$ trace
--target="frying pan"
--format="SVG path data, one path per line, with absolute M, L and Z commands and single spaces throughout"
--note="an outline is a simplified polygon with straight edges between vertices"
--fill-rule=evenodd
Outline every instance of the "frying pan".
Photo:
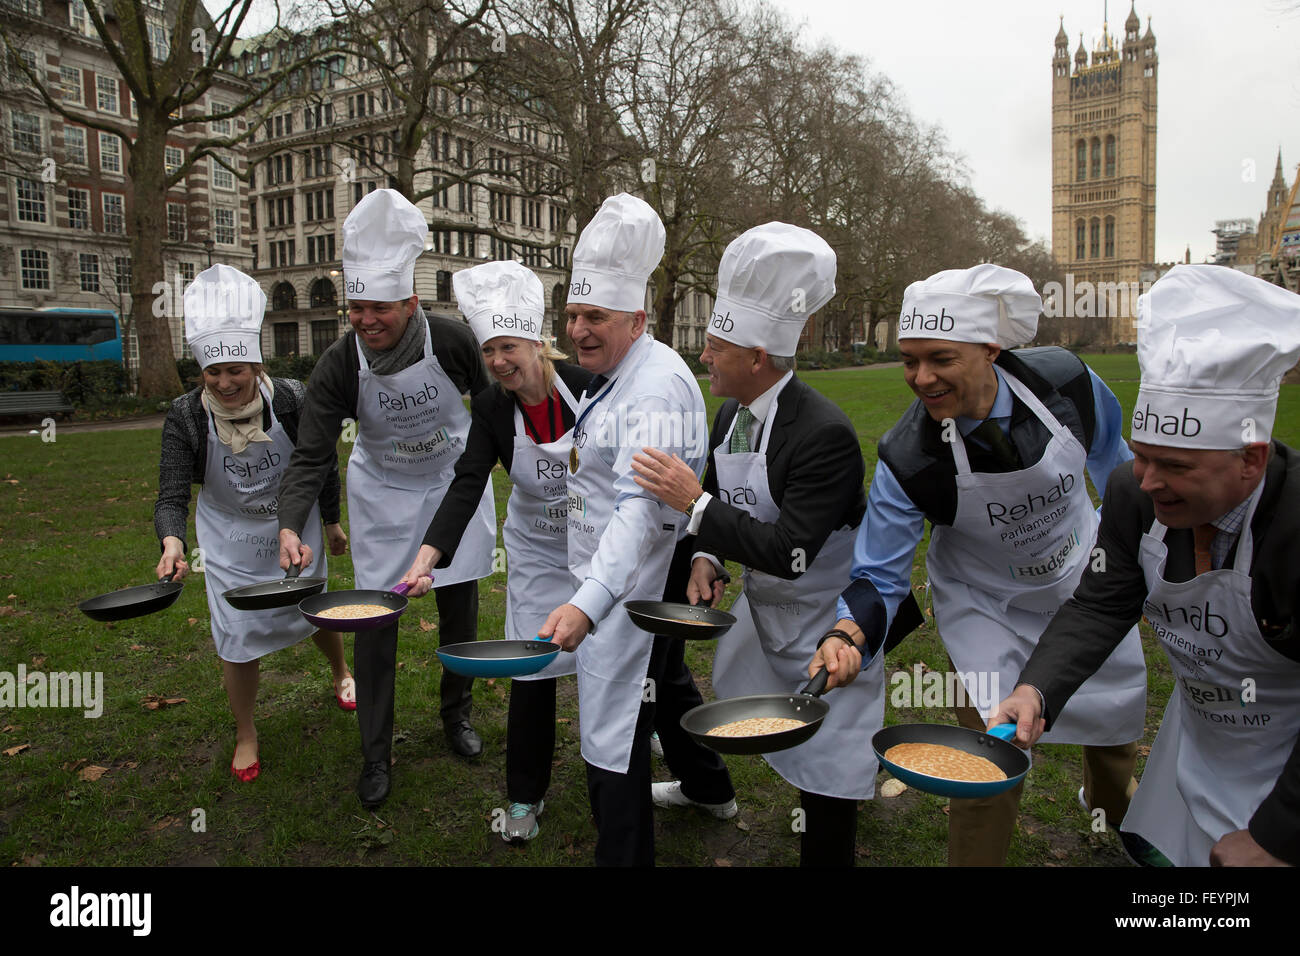
M 123 620 L 154 613 L 170 606 L 177 600 L 184 586 L 182 582 L 172 581 L 172 574 L 168 574 L 155 583 L 127 588 L 100 595 L 81 602 L 77 608 L 94 620 L 108 622 Z
M 715 638 L 726 632 L 737 620 L 734 615 L 702 605 L 648 600 L 624 601 L 624 606 L 630 618 L 636 626 L 653 634 L 692 640 L 705 640 Z
M 878 731 L 873 737 L 872 746 L 879 761 L 892 775 L 915 789 L 942 796 L 965 798 L 987 797 L 1011 789 L 1022 780 L 1030 765 L 1028 753 L 1008 742 L 1015 735 L 1016 725 L 1012 723 L 996 725 L 986 733 L 958 726 L 917 723 L 891 726 Z M 885 753 L 889 748 L 902 743 L 924 743 L 944 745 L 988 759 L 1006 773 L 1007 780 L 987 782 L 970 782 L 932 776 L 907 769 L 885 758 Z
M 509 678 L 537 673 L 547 666 L 560 652 L 560 647 L 538 636 L 535 640 L 511 640 L 477 641 L 444 646 L 437 649 L 437 655 L 447 670 L 463 676 L 489 678 Z
M 285 607 L 299 603 L 302 599 L 321 593 L 326 584 L 326 577 L 299 577 L 303 567 L 291 564 L 282 579 L 241 586 L 224 592 L 223 597 L 230 605 L 239 610 L 261 610 Z
M 305 598 L 298 603 L 298 609 L 308 621 L 321 629 L 348 633 L 375 630 L 397 621 L 407 608 L 408 599 L 404 596 L 409 589 L 407 584 L 399 584 L 390 591 L 363 589 L 336 591 Z M 390 611 L 368 617 L 348 618 L 336 618 L 321 616 L 322 611 L 348 604 L 374 604 L 386 606 Z
M 686 712 L 680 720 L 680 725 L 697 743 L 723 754 L 751 755 L 781 751 L 801 744 L 817 732 L 830 707 L 820 696 L 826 690 L 827 674 L 823 669 L 799 693 L 752 695 L 728 699 L 700 705 Z M 710 736 L 709 731 L 721 725 L 744 719 L 761 717 L 791 718 L 805 722 L 802 726 L 775 733 L 741 737 Z

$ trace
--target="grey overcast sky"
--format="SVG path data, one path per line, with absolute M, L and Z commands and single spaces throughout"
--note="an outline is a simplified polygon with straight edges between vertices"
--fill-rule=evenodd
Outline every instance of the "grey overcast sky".
M 1072 58 L 1082 32 L 1085 49 L 1092 50 L 1102 31 L 1104 0 L 858 0 L 771 0 L 797 23 L 805 23 L 804 40 L 826 42 L 867 59 L 873 71 L 889 76 L 918 120 L 943 127 L 951 148 L 964 156 L 973 188 L 989 205 L 1019 217 L 1031 237 L 1051 239 L 1051 63 L 1059 16 L 1063 14 Z M 1193 263 L 1213 253 L 1215 219 L 1259 218 L 1280 146 L 1286 180 L 1293 183 L 1300 160 L 1300 1 L 1277 0 L 1137 0 L 1143 33 L 1150 15 L 1159 60 L 1158 95 L 1156 253 L 1159 261 L 1180 261 L 1189 245 Z M 1122 34 L 1130 0 L 1109 0 L 1110 32 Z

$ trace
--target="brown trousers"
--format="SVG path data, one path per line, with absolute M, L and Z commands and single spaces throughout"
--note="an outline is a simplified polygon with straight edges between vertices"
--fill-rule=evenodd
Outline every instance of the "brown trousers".
M 1004 866 L 1016 822 L 1024 781 L 1013 788 L 991 797 L 975 799 L 951 799 L 949 815 L 949 866 Z M 1108 828 L 1117 828 L 1138 785 L 1133 776 L 1139 746 L 1135 741 L 1118 746 L 1083 746 L 1083 775 L 1085 800 L 1090 808 L 1103 808 Z M 986 724 L 974 707 L 967 705 L 955 709 L 960 726 L 984 731 Z

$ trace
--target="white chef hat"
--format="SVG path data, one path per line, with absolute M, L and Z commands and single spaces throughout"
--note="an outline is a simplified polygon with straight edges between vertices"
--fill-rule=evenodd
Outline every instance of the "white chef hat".
M 361 199 L 348 215 L 343 225 L 342 260 L 346 294 L 349 299 L 377 301 L 396 301 L 406 299 L 414 294 L 414 265 L 423 251 L 428 227 L 420 210 L 394 189 L 377 189 Z
M 992 264 L 985 263 L 964 270 L 946 270 L 909 285 L 905 291 L 899 322 L 898 338 L 940 339 L 970 343 L 993 343 L 1007 349 L 1033 340 L 1043 303 L 1029 278 L 1019 272 Z
M 452 278 L 454 295 L 480 346 L 493 337 L 508 336 L 541 341 L 545 305 L 543 286 L 535 272 L 511 260 L 489 262 L 456 272 Z
M 780 222 L 771 222 L 750 229 L 728 244 L 720 263 L 717 294 L 707 334 L 747 348 L 764 348 L 770 355 L 793 356 L 807 316 L 824 306 L 835 294 L 836 254 L 822 238 L 807 229 Z
M 647 281 L 662 258 L 665 245 L 665 229 L 658 215 L 646 202 L 625 193 L 607 198 L 581 233 L 573 252 L 571 281 L 568 302 L 591 305 L 611 310 L 633 312 L 644 308 Z
M 1178 265 L 1138 298 L 1138 356 L 1141 369 L 1141 382 L 1132 420 L 1131 439 L 1149 444 L 1196 449 L 1236 449 L 1252 442 L 1271 440 L 1281 377 L 1300 360 L 1300 295 L 1233 269 L 1214 265 Z
M 233 362 L 261 363 L 260 334 L 267 297 L 256 280 L 229 265 L 217 264 L 199 273 L 184 291 L 183 300 L 185 331 L 193 356 L 201 369 L 213 364 Z

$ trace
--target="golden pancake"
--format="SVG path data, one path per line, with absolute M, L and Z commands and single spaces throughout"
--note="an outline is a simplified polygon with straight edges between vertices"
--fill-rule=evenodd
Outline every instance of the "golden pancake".
M 707 733 L 711 736 L 730 737 L 748 737 L 779 733 L 802 726 L 807 722 L 795 719 L 776 717 L 755 717 L 727 723 L 714 728 Z
M 391 613 L 394 609 L 383 605 L 375 604 L 347 604 L 328 608 L 316 613 L 315 616 L 333 619 L 348 619 L 369 618 Z
M 910 771 L 944 779 L 968 782 L 994 782 L 1008 779 L 1007 775 L 990 760 L 952 747 L 927 743 L 906 743 L 892 746 L 883 754 L 887 760 Z

